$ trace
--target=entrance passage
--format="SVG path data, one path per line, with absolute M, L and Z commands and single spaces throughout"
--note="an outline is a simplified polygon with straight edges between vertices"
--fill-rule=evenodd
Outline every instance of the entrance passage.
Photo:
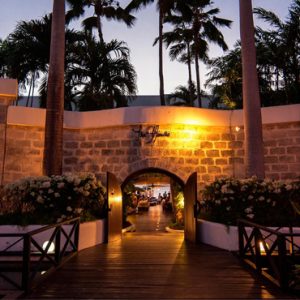
M 165 232 L 167 227 L 172 223 L 173 216 L 171 212 L 167 212 L 163 211 L 163 209 L 161 205 L 158 204 L 154 206 L 150 206 L 148 210 L 131 214 L 127 216 L 127 221 L 135 225 L 135 231 L 138 232 Z
M 124 227 L 131 225 L 136 232 L 149 232 L 158 233 L 166 232 L 166 227 L 175 227 L 172 229 L 184 229 L 184 190 L 182 181 L 174 175 L 165 171 L 157 169 L 147 169 L 131 175 L 124 183 L 122 187 L 123 195 L 123 219 Z
M 132 234 L 128 233 L 120 240 L 81 251 L 78 256 L 72 259 L 45 282 L 40 285 L 33 293 L 27 296 L 31 299 L 166 299 L 285 299 L 289 297 L 278 290 L 268 285 L 263 284 L 256 279 L 239 264 L 238 259 L 229 252 L 204 245 L 200 245 L 184 242 L 183 235 L 163 234 Z

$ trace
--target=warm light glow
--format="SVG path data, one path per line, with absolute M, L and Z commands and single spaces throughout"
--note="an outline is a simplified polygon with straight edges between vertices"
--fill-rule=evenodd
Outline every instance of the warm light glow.
M 259 242 L 260 252 L 262 254 L 266 254 L 266 253 L 263 242 L 261 241 Z M 269 250 L 269 245 L 265 242 L 267 250 L 268 248 Z
M 120 203 L 122 202 L 122 196 L 119 196 L 115 197 L 115 202 Z
M 186 120 L 185 120 L 184 124 L 189 125 L 201 125 L 201 121 L 193 119 L 188 119 Z
M 54 253 L 55 247 L 54 243 L 52 242 L 50 245 L 48 250 L 47 253 Z M 46 249 L 49 243 L 49 241 L 45 241 L 43 244 L 42 248 L 44 249 L 42 250 L 46 250 Z
M 238 126 L 236 126 L 235 129 L 236 132 L 239 132 L 241 128 Z

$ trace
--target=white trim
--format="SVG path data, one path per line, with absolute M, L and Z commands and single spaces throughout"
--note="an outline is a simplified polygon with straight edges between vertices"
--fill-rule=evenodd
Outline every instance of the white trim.
M 156 124 L 160 125 L 177 124 L 187 124 L 203 126 L 236 126 L 243 126 L 243 110 L 237 110 L 232 111 L 226 110 L 218 110 L 204 109 L 185 107 L 173 107 L 167 106 L 165 107 L 133 107 L 104 110 L 89 112 L 74 112 L 66 111 L 64 117 L 64 127 L 71 129 L 81 129 L 96 128 L 142 124 Z M 13 125 L 36 126 L 41 127 L 45 127 L 45 118 L 46 114 L 45 109 L 30 108 L 14 106 L 10 106 L 8 112 L 8 124 Z M 263 124 L 267 124 L 291 122 L 300 122 L 300 104 L 262 108 L 262 114 Z

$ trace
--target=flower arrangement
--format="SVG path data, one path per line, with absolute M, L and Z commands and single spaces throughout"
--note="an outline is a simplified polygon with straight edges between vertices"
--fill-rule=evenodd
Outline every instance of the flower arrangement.
M 63 221 L 65 219 L 80 216 L 83 221 L 95 219 L 99 218 L 103 216 L 104 206 L 105 189 L 94 174 L 77 175 L 71 174 L 66 174 L 59 176 L 53 176 L 49 177 L 45 176 L 24 178 L 4 187 L 1 198 L 1 202 L 5 204 L 1 213 L 4 220 L 8 217 L 12 219 L 20 219 L 19 223 L 27 223 L 29 217 L 31 222 L 44 224 Z
M 300 202 L 300 181 L 288 182 L 283 182 L 272 180 L 259 180 L 255 177 L 241 180 L 232 178 L 218 179 L 205 187 L 201 194 L 201 217 L 208 220 L 230 225 L 236 225 L 237 219 L 241 218 L 249 220 L 262 225 L 273 226 L 286 226 L 300 224 L 300 218 L 294 208 L 297 201 Z

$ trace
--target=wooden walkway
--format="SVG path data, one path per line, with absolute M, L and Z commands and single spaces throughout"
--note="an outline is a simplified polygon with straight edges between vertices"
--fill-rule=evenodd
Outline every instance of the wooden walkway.
M 239 265 L 238 260 L 231 253 L 208 246 L 185 243 L 181 234 L 155 233 L 131 233 L 125 235 L 122 241 L 114 242 L 107 245 L 100 245 L 83 251 L 69 262 L 27 297 L 31 299 L 159 299 L 275 299 L 295 299 L 295 297 L 282 294 L 277 288 L 261 283 Z

